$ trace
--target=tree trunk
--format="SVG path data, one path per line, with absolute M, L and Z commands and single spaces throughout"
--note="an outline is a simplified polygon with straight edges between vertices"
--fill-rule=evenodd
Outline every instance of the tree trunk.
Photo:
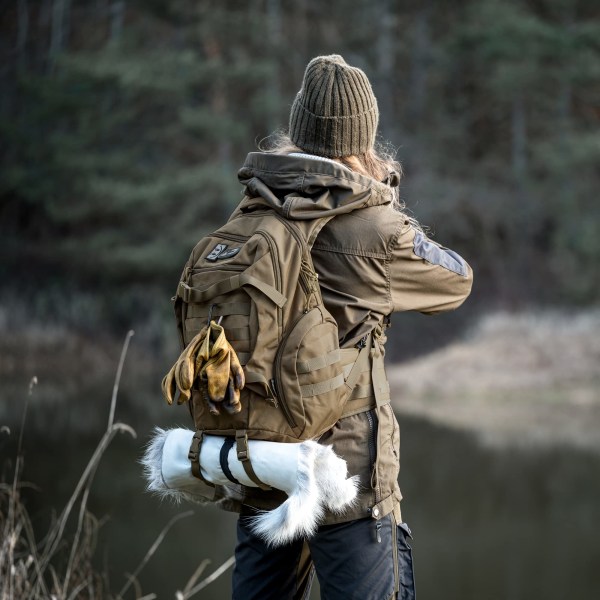
M 280 0 L 267 0 L 267 17 L 269 36 L 269 46 L 271 47 L 273 56 L 278 56 L 281 51 L 282 27 L 281 3 Z M 278 63 L 274 61 L 273 72 L 270 83 L 270 93 L 272 97 L 272 105 L 274 110 L 269 111 L 268 120 L 268 126 L 271 132 L 275 131 L 281 124 L 280 120 L 281 106 L 281 96 L 282 98 L 280 75 L 277 65 Z
M 54 0 L 52 5 L 51 26 L 50 54 L 51 66 L 57 55 L 64 50 L 68 37 L 70 0 Z
M 522 90 L 518 89 L 514 93 L 512 101 L 511 119 L 512 157 L 512 167 L 514 176 L 519 186 L 523 183 L 527 170 L 527 139 L 526 122 L 525 103 Z
M 386 138 L 395 140 L 397 133 L 397 128 L 398 119 L 394 109 L 395 55 L 394 50 L 395 46 L 393 36 L 395 29 L 395 21 L 390 0 L 379 0 L 377 12 L 379 25 L 376 50 L 377 54 L 377 95 L 380 114 L 380 129 Z
M 110 41 L 113 42 L 119 40 L 122 34 L 125 9 L 125 2 L 122 0 L 113 1 L 110 7 Z
M 431 39 L 429 27 L 429 21 L 431 10 L 430 4 L 427 4 L 420 8 L 416 16 L 413 43 L 413 51 L 411 59 L 411 64 L 408 93 L 408 122 L 412 123 L 415 129 L 417 129 L 422 119 L 426 101 L 428 66 L 431 49 Z
M 26 46 L 28 37 L 29 25 L 29 14 L 27 0 L 18 0 L 18 31 L 16 48 L 18 57 L 18 64 L 21 69 L 25 68 L 26 64 Z

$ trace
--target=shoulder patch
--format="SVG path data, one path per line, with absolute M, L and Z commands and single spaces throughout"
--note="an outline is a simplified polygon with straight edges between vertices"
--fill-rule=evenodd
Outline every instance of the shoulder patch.
M 206 257 L 206 260 L 213 262 L 219 260 L 231 258 L 235 256 L 240 251 L 241 247 L 231 248 L 228 249 L 228 245 L 220 243 L 216 245 Z
M 461 276 L 466 277 L 468 273 L 467 263 L 457 253 L 439 246 L 430 240 L 421 232 L 416 231 L 413 245 L 413 250 L 415 255 L 434 265 L 440 266 Z

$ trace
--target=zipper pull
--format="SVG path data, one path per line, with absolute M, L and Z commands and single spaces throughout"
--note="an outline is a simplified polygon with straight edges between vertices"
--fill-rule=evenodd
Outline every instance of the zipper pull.
M 376 528 L 375 526 L 376 532 L 376 539 L 377 543 L 381 543 L 381 533 L 382 523 L 379 519 L 377 522 L 376 520 Z
M 268 399 L 271 404 L 276 408 L 280 407 L 278 401 L 277 396 L 277 391 L 276 382 L 274 378 L 269 381 L 272 397 Z

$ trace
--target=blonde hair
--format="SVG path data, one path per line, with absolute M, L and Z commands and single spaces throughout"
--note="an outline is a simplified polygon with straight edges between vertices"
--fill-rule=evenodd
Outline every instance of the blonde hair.
M 395 158 L 393 148 L 389 145 L 377 143 L 375 147 L 362 154 L 335 158 L 330 159 L 342 164 L 351 170 L 361 175 L 369 177 L 381 183 L 388 183 L 388 179 L 395 176 L 398 183 L 402 175 L 402 166 Z M 295 145 L 285 131 L 278 131 L 257 143 L 261 151 L 281 154 L 300 153 L 306 152 Z M 393 193 L 392 207 L 399 212 L 404 212 L 405 206 L 400 198 L 399 185 L 394 185 L 391 189 Z

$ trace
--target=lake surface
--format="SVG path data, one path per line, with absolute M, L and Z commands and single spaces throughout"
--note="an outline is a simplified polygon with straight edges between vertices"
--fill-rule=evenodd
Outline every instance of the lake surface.
M 417 588 L 419 600 L 590 600 L 600 597 L 600 455 L 588 454 L 567 447 L 548 450 L 501 450 L 482 447 L 473 436 L 400 415 L 401 431 L 403 515 L 413 530 Z M 95 516 L 108 519 L 102 527 L 97 555 L 101 563 L 110 565 L 111 589 L 120 590 L 126 572 L 132 572 L 170 518 L 183 510 L 194 509 L 194 515 L 176 523 L 139 577 L 144 594 L 154 592 L 161 600 L 175 597 L 204 557 L 212 559 L 206 575 L 232 555 L 236 517 L 207 506 L 172 506 L 145 493 L 138 460 L 148 432 L 138 427 L 138 440 L 119 435 L 105 454 L 95 480 L 90 507 Z M 60 510 L 93 451 L 102 432 L 95 438 L 68 436 L 61 441 L 50 441 L 27 430 L 24 480 L 34 482 L 42 491 L 28 493 L 28 503 L 40 526 L 50 513 L 49 507 Z M 230 596 L 230 571 L 196 596 L 208 600 L 221 600 Z M 3 456 L 11 449 L 3 445 Z

